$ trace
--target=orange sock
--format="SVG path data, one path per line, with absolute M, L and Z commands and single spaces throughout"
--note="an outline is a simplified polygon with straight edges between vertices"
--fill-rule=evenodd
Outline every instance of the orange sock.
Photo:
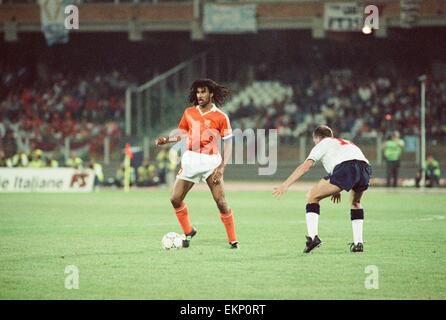
M 235 230 L 234 220 L 233 217 L 233 213 L 232 208 L 229 213 L 220 213 L 220 216 L 221 220 L 225 226 L 228 237 L 229 242 L 231 243 L 237 241 Z
M 177 218 L 183 230 L 184 234 L 188 234 L 192 231 L 192 227 L 189 220 L 188 210 L 187 206 L 185 202 L 183 202 L 179 208 L 174 208 Z

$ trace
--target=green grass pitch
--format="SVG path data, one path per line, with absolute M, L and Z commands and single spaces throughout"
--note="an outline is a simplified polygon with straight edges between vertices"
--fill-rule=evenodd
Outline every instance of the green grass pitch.
M 140 191 L 128 193 L 114 191 L 84 194 L 0 194 L 0 299 L 446 299 L 446 194 L 431 193 L 370 191 L 364 198 L 365 216 L 365 252 L 361 254 L 350 254 L 348 245 L 352 237 L 349 209 L 345 192 L 341 204 L 336 205 L 326 200 L 322 201 L 319 231 L 323 244 L 310 255 L 302 254 L 306 233 L 304 192 L 290 192 L 279 200 L 273 199 L 270 192 L 226 192 L 227 200 L 234 209 L 237 233 L 242 248 L 238 251 L 228 249 L 225 231 L 210 193 L 192 190 L 187 198 L 192 223 L 197 227 L 198 233 L 187 250 L 165 251 L 161 248 L 161 237 L 169 231 L 181 232 L 169 202 L 169 191 Z M 65 268 L 74 264 L 79 270 L 79 289 L 65 289 Z M 370 275 L 364 271 L 369 264 L 378 267 L 379 289 L 365 289 L 365 280 Z

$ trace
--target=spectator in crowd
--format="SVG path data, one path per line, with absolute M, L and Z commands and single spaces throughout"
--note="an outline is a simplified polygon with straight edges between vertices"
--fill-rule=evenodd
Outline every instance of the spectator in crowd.
M 123 162 L 118 168 L 114 179 L 114 183 L 116 186 L 121 188 L 124 187 L 125 170 L 125 166 Z M 133 186 L 135 184 L 136 180 L 136 176 L 134 167 L 130 166 L 129 170 L 130 170 L 129 182 L 130 186 Z
M 384 156 L 386 160 L 387 165 L 386 176 L 386 186 L 388 187 L 393 186 L 391 187 L 396 187 L 398 183 L 398 173 L 400 164 L 400 160 L 401 156 L 404 146 L 404 140 L 400 139 L 400 135 L 398 131 L 394 131 L 389 140 L 385 142 L 383 147 L 384 149 Z
M 3 149 L 7 158 L 9 158 L 16 154 L 18 149 L 16 144 L 16 140 L 14 134 L 14 132 L 10 129 L 6 131 L 5 136 L 4 138 L 0 140 L 0 145 Z
M 55 153 L 52 156 L 47 158 L 46 165 L 46 167 L 51 168 L 57 168 L 59 167 L 59 163 L 58 158 Z
M 434 159 L 433 155 L 428 155 L 426 161 L 424 168 L 418 172 L 415 180 L 416 182 L 416 188 L 420 187 L 420 183 L 423 171 L 425 175 L 425 179 L 426 187 L 434 187 L 439 185 L 441 173 L 440 165 L 438 161 Z
M 32 158 L 29 164 L 29 167 L 34 168 L 43 168 L 46 166 L 46 162 L 43 159 L 43 154 L 42 150 L 38 149 L 37 149 L 32 152 Z
M 7 159 L 4 151 L 2 150 L 4 149 L 0 149 L 0 167 L 6 167 L 7 165 Z
M 20 149 L 8 162 L 8 166 L 11 167 L 28 167 L 29 163 L 29 158 L 27 154 Z
M 6 135 L 6 126 L 4 122 L 3 121 L 3 116 L 1 112 L 0 113 L 0 140 L 3 140 Z
M 160 178 L 160 184 L 166 184 L 166 180 L 167 174 L 169 170 L 170 164 L 169 151 L 165 148 L 164 148 L 160 150 L 161 151 L 157 154 L 156 158 L 158 170 L 159 180 Z
M 168 170 L 166 176 L 166 181 L 167 185 L 172 186 L 175 182 L 176 178 L 177 170 L 176 171 L 180 158 L 178 152 L 179 150 L 172 148 L 170 149 L 169 150 L 169 157 Z
M 70 167 L 76 169 L 82 169 L 83 167 L 83 160 L 79 157 L 77 156 L 75 152 L 71 152 L 70 158 L 67 160 L 66 165 L 68 167 Z
M 99 186 L 104 184 L 104 177 L 102 165 L 93 158 L 93 159 L 90 160 L 88 167 L 93 170 L 95 175 L 94 184 L 94 189 L 95 187 L 96 191 Z
M 140 186 L 153 186 L 158 184 L 159 182 L 159 178 L 158 178 L 155 165 L 151 164 L 150 164 L 149 160 L 145 159 L 142 164 L 138 167 L 137 172 L 138 177 L 137 180 L 137 185 Z

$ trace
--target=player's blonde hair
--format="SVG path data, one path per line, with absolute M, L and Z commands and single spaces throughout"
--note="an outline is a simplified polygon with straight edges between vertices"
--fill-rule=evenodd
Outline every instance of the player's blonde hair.
M 333 132 L 331 128 L 325 125 L 320 125 L 314 130 L 313 135 L 315 137 L 323 138 L 328 137 L 334 137 Z

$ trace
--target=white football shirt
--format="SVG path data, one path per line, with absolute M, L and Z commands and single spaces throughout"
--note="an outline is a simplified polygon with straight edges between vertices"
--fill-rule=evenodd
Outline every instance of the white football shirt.
M 351 160 L 360 160 L 369 163 L 369 162 L 364 155 L 360 149 L 350 141 L 336 138 L 328 138 L 328 137 L 321 140 L 318 144 L 314 146 L 307 158 L 315 161 L 316 162 L 321 161 L 326 171 L 331 174 L 334 170 L 335 166 L 343 162 Z

